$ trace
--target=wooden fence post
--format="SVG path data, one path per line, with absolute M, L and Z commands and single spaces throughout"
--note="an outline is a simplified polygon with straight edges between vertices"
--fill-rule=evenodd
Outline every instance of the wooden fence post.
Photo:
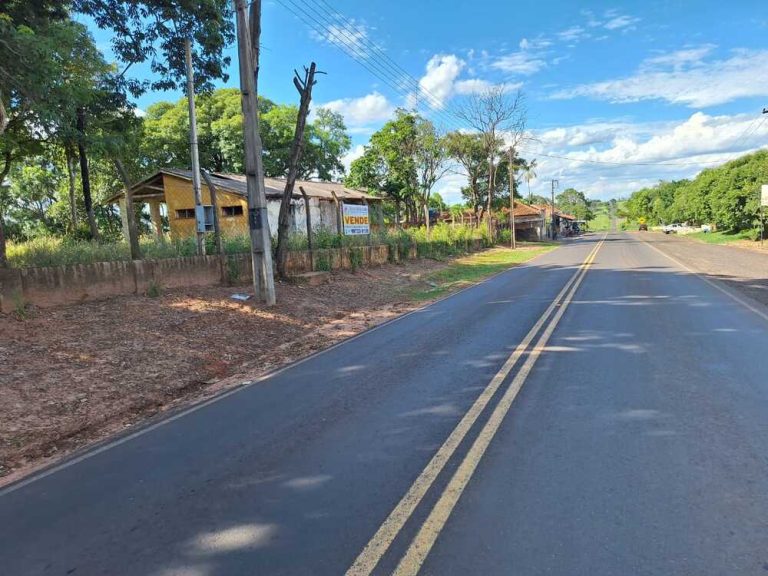
M 310 208 L 310 201 L 308 196 L 302 186 L 298 186 L 304 200 L 306 216 L 306 223 L 308 246 L 310 261 L 310 271 L 314 271 L 314 258 L 313 247 L 312 230 Z
M 224 252 L 220 224 L 220 218 L 217 194 L 217 189 L 212 180 L 209 173 L 205 170 L 201 170 L 201 173 L 205 181 L 210 193 L 211 202 L 213 214 L 214 232 L 215 243 L 220 256 L 224 256 Z
M 339 236 L 343 236 L 343 218 L 342 207 L 338 197 L 336 193 L 332 189 L 331 193 L 333 197 L 336 208 L 337 216 L 337 233 Z

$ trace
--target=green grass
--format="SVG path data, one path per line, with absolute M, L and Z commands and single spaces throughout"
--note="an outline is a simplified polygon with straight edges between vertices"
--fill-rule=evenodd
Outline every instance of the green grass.
M 725 244 L 747 240 L 752 241 L 759 240 L 759 231 L 752 229 L 750 230 L 744 230 L 736 232 L 730 231 L 721 231 L 706 233 L 702 232 L 698 232 L 684 235 L 686 238 L 690 238 L 710 244 Z
M 366 236 L 340 236 L 331 230 L 320 229 L 313 234 L 313 248 L 318 249 L 387 244 L 401 255 L 405 255 L 410 247 L 416 245 L 420 257 L 443 258 L 467 253 L 467 242 L 472 239 L 483 239 L 487 245 L 485 227 L 473 228 L 440 224 L 433 227 L 428 240 L 425 228 L 414 228 L 398 231 L 385 231 Z M 130 252 L 127 242 L 95 242 L 56 237 L 43 237 L 19 243 L 9 242 L 7 248 L 8 264 L 14 268 L 55 266 L 129 260 Z M 152 237 L 143 237 L 140 241 L 142 257 L 146 259 L 159 259 L 192 256 L 196 255 L 196 240 L 192 238 L 161 242 Z M 223 238 L 224 254 L 248 253 L 250 249 L 250 238 L 246 235 Z M 306 235 L 296 234 L 289 238 L 288 250 L 306 250 L 308 246 Z M 212 233 L 206 236 L 206 253 L 211 254 L 217 253 Z
M 490 276 L 520 264 L 555 248 L 558 244 L 550 243 L 538 243 L 513 250 L 509 248 L 493 248 L 486 251 L 459 258 L 443 269 L 428 275 L 424 280 L 433 286 L 427 289 L 416 289 L 409 294 L 410 298 L 417 301 L 428 300 L 442 296 L 478 282 Z
M 609 214 L 605 210 L 595 214 L 595 218 L 588 223 L 589 229 L 591 231 L 606 231 L 610 229 L 610 223 L 611 223 Z

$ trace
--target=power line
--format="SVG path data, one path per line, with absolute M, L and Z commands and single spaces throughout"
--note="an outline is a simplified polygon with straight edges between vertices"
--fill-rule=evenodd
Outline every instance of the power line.
M 336 23 L 324 15 L 313 13 L 312 9 L 305 3 L 300 4 L 294 0 L 277 0 L 283 7 L 292 13 L 322 38 L 330 39 L 333 45 L 337 47 L 396 92 L 414 99 L 419 104 L 426 105 L 427 109 L 437 115 L 445 122 L 458 127 L 454 119 L 437 106 L 436 102 L 430 102 L 426 97 L 426 91 L 419 86 L 415 79 L 406 74 L 400 77 L 395 75 L 391 65 L 387 68 L 379 59 L 366 54 L 363 50 L 361 45 L 366 43 L 365 39 L 352 36 L 348 31 L 350 26 L 354 29 L 354 23 L 341 21 L 346 25 L 338 26 L 339 17 Z M 382 55 L 381 50 L 376 47 L 369 49 Z M 411 87 L 415 91 L 409 92 L 407 86 Z M 367 45 L 373 46 L 371 42 Z

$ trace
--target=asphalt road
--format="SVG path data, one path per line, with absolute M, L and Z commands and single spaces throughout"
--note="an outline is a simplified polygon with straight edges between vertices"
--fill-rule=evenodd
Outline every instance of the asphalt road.
M 768 320 L 674 263 L 636 236 L 585 237 L 473 288 L 369 332 L 245 388 L 0 493 L 0 574 L 210 575 L 397 574 L 632 575 L 768 575 Z

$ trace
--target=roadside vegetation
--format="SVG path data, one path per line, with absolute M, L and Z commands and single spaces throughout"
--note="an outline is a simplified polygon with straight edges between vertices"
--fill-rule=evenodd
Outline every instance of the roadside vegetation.
M 431 228 L 428 236 L 425 227 L 378 232 L 369 236 L 341 236 L 328 230 L 321 229 L 313 234 L 313 248 L 318 249 L 388 244 L 404 255 L 412 246 L 416 246 L 418 256 L 439 259 L 468 252 L 467 243 L 472 240 L 482 240 L 484 246 L 490 246 L 486 228 L 457 225 L 440 224 Z M 126 261 L 130 259 L 130 250 L 127 242 L 122 240 L 106 241 L 91 241 L 52 236 L 42 236 L 25 242 L 9 242 L 7 248 L 8 265 L 15 268 L 56 266 L 115 261 Z M 196 256 L 196 243 L 194 238 L 161 241 L 151 237 L 142 237 L 140 250 L 145 258 L 154 259 Z M 224 254 L 247 253 L 250 249 L 250 240 L 247 235 L 223 237 Z M 307 250 L 308 246 L 306 235 L 297 234 L 290 237 L 289 250 Z M 214 240 L 211 235 L 207 239 L 209 255 L 215 253 Z
M 522 245 L 515 249 L 497 247 L 489 250 L 459 258 L 451 262 L 448 266 L 428 275 L 425 280 L 430 287 L 425 289 L 414 289 L 410 294 L 410 298 L 417 301 L 425 301 L 444 296 L 483 280 L 488 277 L 530 260 L 555 248 L 558 244 L 552 243 L 532 243 Z
M 760 230 L 759 207 L 759 195 L 760 185 L 768 181 L 768 151 L 760 151 L 734 160 L 716 168 L 704 170 L 695 179 L 666 182 L 634 192 L 626 203 L 626 214 L 633 222 L 642 217 L 651 225 L 676 222 L 685 223 L 696 226 L 704 224 L 714 225 L 719 234 L 702 235 L 701 239 L 713 243 L 723 243 L 733 240 L 758 240 Z

